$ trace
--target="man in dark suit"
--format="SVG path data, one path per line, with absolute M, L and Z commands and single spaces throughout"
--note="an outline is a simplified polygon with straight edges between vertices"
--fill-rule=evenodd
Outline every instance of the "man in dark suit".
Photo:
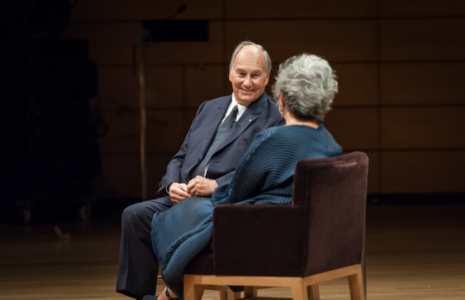
M 233 88 L 233 94 L 205 102 L 199 107 L 197 114 L 181 147 L 168 166 L 156 199 L 132 205 L 125 209 L 122 218 L 122 236 L 117 285 L 116 291 L 139 300 L 145 295 L 154 295 L 158 271 L 158 261 L 153 251 L 150 237 L 151 223 L 154 213 L 166 210 L 188 197 L 199 196 L 211 196 L 218 186 L 230 182 L 241 159 L 247 150 L 255 134 L 270 127 L 284 124 L 284 120 L 279 114 L 275 100 L 267 95 L 264 91 L 269 80 L 271 61 L 266 51 L 259 45 L 247 41 L 239 44 L 232 55 L 229 77 Z M 159 297 L 162 300 L 166 297 L 164 293 Z

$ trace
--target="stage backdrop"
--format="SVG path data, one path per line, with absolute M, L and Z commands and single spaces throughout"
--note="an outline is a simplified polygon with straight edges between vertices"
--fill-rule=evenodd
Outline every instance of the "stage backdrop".
M 139 134 L 139 105 L 134 46 L 141 40 L 142 20 L 163 19 L 171 16 L 183 2 L 188 8 L 175 19 L 209 19 L 209 42 L 152 43 L 148 51 L 150 186 L 150 195 L 154 195 L 167 163 L 180 146 L 198 107 L 203 101 L 231 93 L 232 89 L 227 78 L 230 56 L 236 44 L 246 38 L 261 44 L 268 50 L 273 61 L 274 74 L 280 62 L 293 55 L 306 52 L 322 56 L 328 60 L 339 76 L 340 92 L 325 124 L 347 152 L 358 150 L 366 152 L 370 157 L 369 193 L 422 193 L 465 192 L 463 173 L 465 169 L 465 100 L 463 88 L 465 71 L 465 2 L 453 0 L 344 0 L 322 1 L 294 0 L 281 1 L 265 0 L 185 0 L 181 1 L 79 0 L 73 12 L 72 20 L 65 34 L 66 38 L 88 39 L 91 58 L 98 64 L 100 93 L 103 115 L 109 126 L 109 133 L 101 140 L 105 196 L 140 197 Z

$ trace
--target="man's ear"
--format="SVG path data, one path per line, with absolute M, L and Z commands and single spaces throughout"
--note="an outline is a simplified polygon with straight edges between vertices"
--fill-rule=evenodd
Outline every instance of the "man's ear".
M 229 69 L 229 79 L 232 83 L 232 77 L 231 79 L 232 75 L 232 71 L 230 67 Z
M 269 79 L 270 73 L 269 71 L 266 75 L 265 87 L 268 83 L 269 81 Z

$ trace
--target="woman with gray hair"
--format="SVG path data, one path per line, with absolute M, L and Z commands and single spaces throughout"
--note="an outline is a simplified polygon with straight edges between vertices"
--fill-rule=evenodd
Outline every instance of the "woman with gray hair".
M 322 123 L 327 112 L 331 109 L 331 105 L 335 96 L 338 91 L 338 84 L 334 73 L 326 60 L 314 55 L 308 54 L 304 54 L 292 57 L 280 65 L 273 91 L 274 97 L 278 100 L 280 112 L 286 120 L 286 125 L 305 123 L 310 127 L 319 128 L 318 124 Z
M 221 204 L 291 204 L 295 165 L 298 160 L 342 155 L 342 149 L 321 123 L 329 110 L 337 89 L 336 77 L 326 61 L 314 55 L 304 54 L 290 58 L 280 66 L 274 88 L 275 95 L 279 100 L 279 109 L 286 121 L 286 126 L 272 127 L 256 135 L 248 150 L 242 159 L 231 182 L 217 188 L 211 198 L 199 197 L 187 198 L 167 211 L 155 214 L 152 223 L 152 240 L 154 251 L 162 265 L 162 276 L 170 291 L 165 290 L 166 299 L 173 300 L 171 293 L 183 298 L 183 275 L 185 268 L 192 258 L 202 251 L 211 251 L 209 246 L 212 234 L 212 218 L 214 206 Z M 177 224 L 174 228 L 171 224 Z

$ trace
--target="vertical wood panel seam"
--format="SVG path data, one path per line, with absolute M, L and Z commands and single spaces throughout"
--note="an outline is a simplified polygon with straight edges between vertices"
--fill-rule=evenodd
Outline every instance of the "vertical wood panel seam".
M 222 3 L 222 20 L 221 18 L 222 24 L 222 44 L 223 50 L 222 48 L 223 58 L 223 76 L 227 73 L 228 68 L 226 66 L 226 20 L 225 22 L 226 16 L 226 0 L 223 0 Z M 226 87 L 224 78 L 223 78 L 222 83 L 223 96 L 224 95 L 226 95 Z
M 382 156 L 381 152 L 382 146 L 382 139 L 381 132 L 382 134 L 381 125 L 381 67 L 381 30 L 380 25 L 381 27 L 380 13 L 381 9 L 380 8 L 380 0 L 377 0 L 377 21 L 376 19 L 377 27 L 377 57 L 378 61 L 377 66 L 377 83 L 378 85 L 377 90 L 377 94 L 378 100 L 377 98 L 378 108 L 378 165 L 378 193 L 382 193 Z

